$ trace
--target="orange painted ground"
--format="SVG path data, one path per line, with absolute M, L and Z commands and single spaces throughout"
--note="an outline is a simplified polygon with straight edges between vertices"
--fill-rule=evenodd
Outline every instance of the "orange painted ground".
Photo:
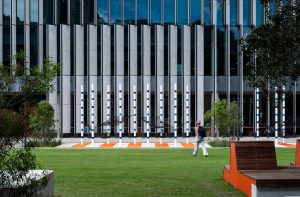
M 106 144 L 103 144 L 99 147 L 104 148 L 113 148 L 114 147 L 116 143 L 108 143 L 110 144 L 104 143 Z
M 83 148 L 92 143 L 86 143 L 80 144 L 81 143 L 77 144 L 71 147 L 76 148 Z
M 296 145 L 285 143 L 284 145 L 282 142 L 278 142 L 278 144 L 283 146 L 290 147 L 292 148 L 296 146 Z
M 143 143 L 139 143 L 133 144 L 135 143 L 129 143 L 128 146 L 128 148 L 141 148 L 142 144 Z
M 169 145 L 165 143 L 159 144 L 161 143 L 155 143 L 155 148 L 169 148 Z
M 194 148 L 195 145 L 192 143 L 179 143 L 185 148 Z

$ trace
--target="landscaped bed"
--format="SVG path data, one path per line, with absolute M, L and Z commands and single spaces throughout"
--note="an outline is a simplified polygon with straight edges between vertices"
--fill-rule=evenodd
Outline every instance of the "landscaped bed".
M 84 150 L 64 149 L 39 149 L 34 151 L 43 168 L 54 170 L 55 192 L 55 196 L 157 196 L 244 196 L 243 194 L 227 183 L 223 179 L 223 165 L 229 163 L 229 148 L 214 148 L 209 150 L 209 157 L 205 158 L 200 154 L 196 157 L 191 157 L 192 149 L 154 150 L 143 150 L 120 149 L 115 150 L 91 149 Z M 277 155 L 278 165 L 287 165 L 295 159 L 295 149 L 277 149 Z

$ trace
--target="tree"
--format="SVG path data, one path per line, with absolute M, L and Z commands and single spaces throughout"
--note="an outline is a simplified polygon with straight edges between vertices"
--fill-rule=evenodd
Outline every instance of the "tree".
M 245 64 L 246 77 L 250 86 L 254 88 L 259 88 L 262 94 L 267 95 L 274 93 L 276 86 L 277 88 L 277 92 L 281 93 L 284 86 L 291 87 L 298 78 L 300 74 L 300 4 L 298 1 L 288 0 L 260 0 L 265 6 L 267 11 L 266 14 L 267 23 L 257 27 L 245 38 L 241 40 L 242 51 L 245 58 L 250 60 Z M 274 3 L 278 7 L 274 14 L 271 14 L 271 10 L 269 6 L 270 3 Z
M 54 85 L 54 81 L 60 68 L 60 65 L 55 63 L 48 58 L 44 62 L 43 67 L 24 65 L 25 53 L 21 51 L 11 58 L 11 64 L 0 64 L 0 189 L 0 193 L 5 189 L 10 196 L 18 196 L 22 194 L 30 196 L 35 196 L 37 191 L 44 183 L 37 182 L 33 177 L 25 177 L 29 170 L 34 169 L 38 167 L 35 157 L 31 151 L 31 148 L 26 146 L 22 149 L 16 149 L 15 144 L 26 141 L 29 131 L 29 113 L 36 101 L 36 96 L 44 95 L 48 92 L 53 91 Z M 24 185 L 23 186 L 12 191 L 8 189 L 20 184 Z M 19 87 L 17 91 L 15 87 Z
M 208 128 L 212 126 L 212 122 L 215 123 L 216 128 L 216 136 L 219 137 L 219 136 L 226 137 L 231 137 L 235 136 L 235 135 L 239 129 L 239 128 L 243 126 L 242 115 L 243 114 L 239 113 L 237 103 L 234 101 L 229 104 L 228 103 L 226 99 L 221 100 L 217 99 L 212 105 L 211 109 L 206 112 L 205 115 L 205 124 Z
M 55 125 L 54 114 L 54 110 L 50 103 L 46 101 L 40 101 L 36 106 L 30 118 L 29 128 L 32 129 L 32 136 L 43 141 L 49 141 L 53 139 L 56 135 L 54 127 Z

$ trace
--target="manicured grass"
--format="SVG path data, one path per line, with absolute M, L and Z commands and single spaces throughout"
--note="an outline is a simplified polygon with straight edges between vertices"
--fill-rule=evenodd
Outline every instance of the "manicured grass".
M 223 181 L 223 170 L 224 164 L 229 164 L 229 148 L 221 148 L 219 149 L 209 149 L 209 157 L 205 158 L 200 154 L 196 157 L 191 156 L 192 150 L 188 149 L 144 150 L 146 149 L 135 150 L 125 149 L 110 150 L 96 149 L 83 149 L 79 150 L 69 149 L 39 149 L 34 151 L 38 160 L 44 169 L 50 169 L 54 170 L 55 176 L 55 195 L 64 197 L 75 196 L 86 196 L 90 197 L 95 196 L 128 196 L 132 197 L 137 196 L 212 196 L 245 196 L 243 194 L 230 185 Z M 279 165 L 287 165 L 295 159 L 295 149 L 277 149 L 277 158 Z

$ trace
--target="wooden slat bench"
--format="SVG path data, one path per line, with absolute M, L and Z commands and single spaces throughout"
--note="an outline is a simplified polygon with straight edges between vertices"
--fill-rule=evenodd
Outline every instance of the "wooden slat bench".
M 247 142 L 231 142 L 230 149 L 230 166 L 226 165 L 224 168 L 224 179 L 238 189 L 248 196 L 270 196 L 274 197 L 279 196 L 300 194 L 300 168 L 292 167 L 278 167 L 277 162 L 274 142 L 268 141 L 249 141 Z

